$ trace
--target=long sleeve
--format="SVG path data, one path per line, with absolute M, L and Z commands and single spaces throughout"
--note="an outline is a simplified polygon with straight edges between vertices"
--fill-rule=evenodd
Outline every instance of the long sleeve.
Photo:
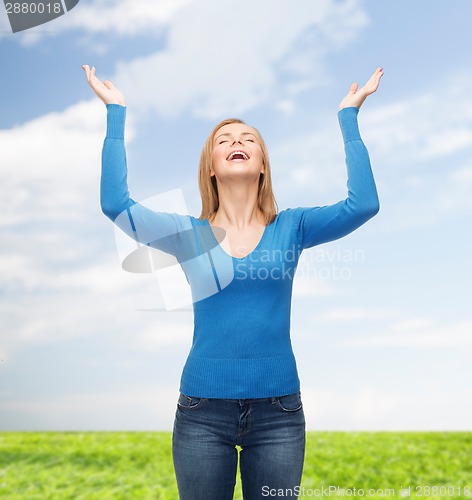
M 127 182 L 127 165 L 124 141 L 124 133 L 126 113 L 126 107 L 116 104 L 107 104 L 107 129 L 102 152 L 102 165 L 100 189 L 100 200 L 103 213 L 127 234 L 138 242 L 158 248 L 168 253 L 175 254 L 176 237 L 182 229 L 182 217 L 177 214 L 153 211 L 133 200 L 129 194 Z
M 347 184 L 348 194 L 347 198 L 335 204 L 326 206 L 300 207 L 295 209 L 295 222 L 299 240 L 303 249 L 340 238 L 352 232 L 379 212 L 379 200 L 368 153 L 360 135 L 357 118 L 359 110 L 356 106 L 341 109 L 338 113 L 338 118 L 344 143 L 347 171 Z
M 124 143 L 124 133 L 126 113 L 126 107 L 116 104 L 106 104 L 107 112 L 107 126 L 106 135 L 102 151 L 102 171 L 100 189 L 100 198 L 102 211 L 110 220 L 114 221 L 118 215 L 135 203 L 129 196 L 127 181 L 127 168 L 126 155 Z

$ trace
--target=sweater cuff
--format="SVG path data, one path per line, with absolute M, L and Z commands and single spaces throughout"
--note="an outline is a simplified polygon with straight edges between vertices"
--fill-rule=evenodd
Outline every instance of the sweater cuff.
M 126 113 L 126 107 L 118 104 L 106 104 L 107 112 L 107 125 L 106 138 L 124 139 L 124 133 Z
M 358 122 L 357 117 L 359 112 L 359 108 L 353 106 L 344 108 L 338 111 L 338 118 L 344 142 L 345 143 L 355 140 L 361 140 L 361 138 L 358 126 Z

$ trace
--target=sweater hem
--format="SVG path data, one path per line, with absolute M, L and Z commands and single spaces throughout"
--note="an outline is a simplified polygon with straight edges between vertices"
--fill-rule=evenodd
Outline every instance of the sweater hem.
M 239 399 L 277 397 L 298 392 L 300 387 L 295 358 L 292 352 L 285 355 L 261 358 L 202 358 L 189 355 L 183 370 L 180 387 L 180 392 L 193 397 Z

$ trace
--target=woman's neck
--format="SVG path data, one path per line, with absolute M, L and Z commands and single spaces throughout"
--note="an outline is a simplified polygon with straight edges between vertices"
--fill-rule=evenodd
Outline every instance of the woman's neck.
M 219 225 L 233 226 L 234 228 L 239 230 L 249 226 L 265 224 L 263 214 L 258 205 L 258 186 L 254 184 L 250 186 L 243 184 L 229 186 L 224 184 L 218 186 L 219 206 L 215 216 L 212 221 Z

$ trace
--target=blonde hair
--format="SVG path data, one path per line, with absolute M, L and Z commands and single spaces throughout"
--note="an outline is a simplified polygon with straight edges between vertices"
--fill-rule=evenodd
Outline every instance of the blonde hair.
M 210 171 L 212 164 L 212 156 L 215 136 L 219 129 L 226 125 L 235 123 L 247 125 L 244 121 L 235 118 L 231 118 L 222 121 L 215 127 L 207 139 L 203 147 L 200 159 L 199 168 L 198 179 L 202 204 L 202 210 L 199 219 L 213 219 L 219 207 L 219 200 L 216 177 L 210 175 Z M 263 213 L 266 225 L 270 223 L 275 219 L 278 208 L 276 200 L 273 193 L 269 157 L 267 147 L 258 130 L 253 127 L 251 127 L 256 133 L 261 145 L 264 169 L 264 173 L 260 173 L 258 191 L 258 207 Z

